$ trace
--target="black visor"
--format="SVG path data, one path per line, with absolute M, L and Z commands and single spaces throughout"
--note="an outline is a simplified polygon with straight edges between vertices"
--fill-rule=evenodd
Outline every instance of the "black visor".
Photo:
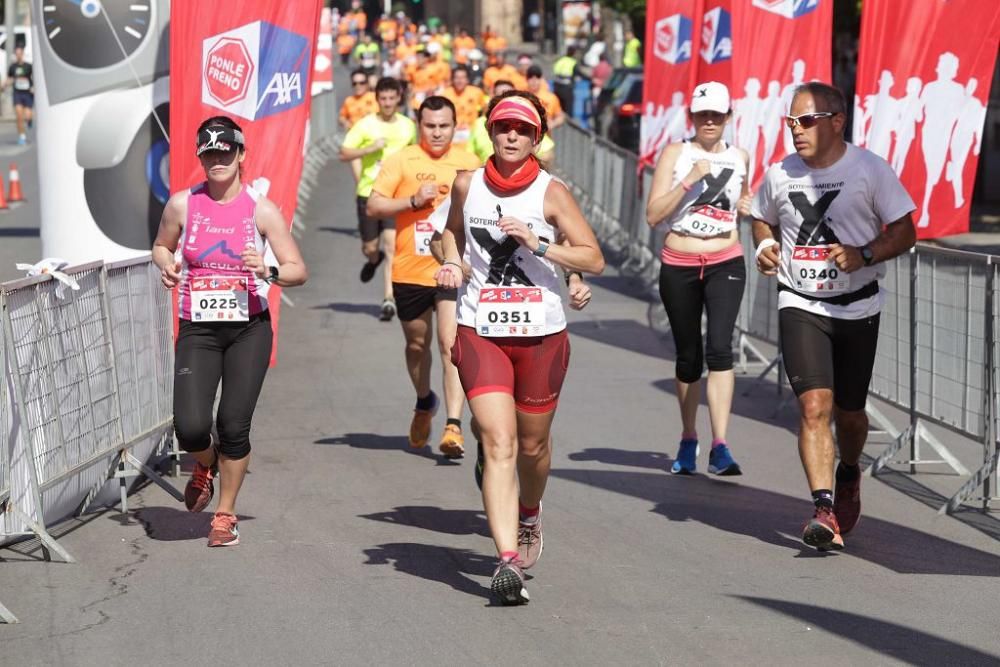
M 228 152 L 244 146 L 244 138 L 242 132 L 229 127 L 221 126 L 211 126 L 204 129 L 198 133 L 196 155 L 199 156 L 208 151 L 219 151 Z

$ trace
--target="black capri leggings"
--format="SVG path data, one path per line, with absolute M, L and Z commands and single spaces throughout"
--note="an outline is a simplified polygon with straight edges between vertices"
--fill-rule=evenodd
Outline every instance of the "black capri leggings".
M 667 314 L 675 344 L 677 356 L 675 367 L 677 379 L 688 384 L 700 380 L 706 360 L 709 371 L 725 371 L 733 369 L 732 337 L 746 282 L 746 273 L 743 257 L 737 257 L 721 263 L 702 267 L 684 267 L 661 264 L 659 292 Z M 702 309 L 707 310 L 707 344 L 703 346 L 701 326 Z
M 272 332 L 269 313 L 265 311 L 244 323 L 197 323 L 181 319 L 175 356 L 174 403 L 174 427 L 180 447 L 187 452 L 205 451 L 211 444 L 212 410 L 220 379 L 222 383 L 222 393 L 216 421 L 219 439 L 219 452 L 231 459 L 242 459 L 250 453 L 251 447 L 249 438 L 253 414 L 269 363 L 272 345 Z

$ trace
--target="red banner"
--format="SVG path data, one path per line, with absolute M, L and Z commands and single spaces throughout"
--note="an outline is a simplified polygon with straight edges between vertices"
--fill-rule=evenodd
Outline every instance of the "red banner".
M 333 36 L 332 13 L 330 7 L 323 7 L 321 15 L 311 91 L 313 96 L 327 90 L 332 90 L 334 86 L 333 77 L 333 66 L 334 62 L 333 47 Z
M 689 125 L 687 115 L 687 98 L 697 81 L 697 62 L 691 58 L 700 50 L 700 34 L 704 0 L 650 0 L 647 8 L 643 113 L 640 142 L 640 155 L 643 161 L 652 164 L 665 144 L 689 137 Z
M 197 127 L 204 119 L 216 115 L 232 115 L 243 128 L 248 155 L 243 165 L 243 179 L 275 203 L 290 224 L 295 210 L 304 152 L 305 134 L 310 112 L 311 76 L 322 0 L 286 0 L 278 4 L 243 0 L 218 3 L 195 0 L 175 0 L 171 3 L 170 56 L 171 141 L 170 158 L 170 192 L 180 191 L 204 180 L 204 173 L 194 152 Z M 272 285 L 269 301 L 273 326 L 277 334 L 281 291 Z M 276 343 L 272 352 L 272 365 L 278 352 Z
M 733 143 L 750 154 L 753 188 L 759 183 L 768 166 L 794 151 L 790 133 L 784 125 L 783 118 L 787 113 L 795 87 L 808 80 L 832 82 L 831 54 L 832 50 L 833 0 L 754 0 L 739 3 L 733 17 L 733 58 L 731 95 L 733 99 Z
M 917 204 L 916 218 L 919 239 L 934 238 L 968 231 L 970 202 L 1000 35 L 1000 3 L 981 0 L 910 0 L 903 12 L 894 0 L 865 0 L 862 18 L 854 115 L 854 143 L 866 147 L 888 160 Z

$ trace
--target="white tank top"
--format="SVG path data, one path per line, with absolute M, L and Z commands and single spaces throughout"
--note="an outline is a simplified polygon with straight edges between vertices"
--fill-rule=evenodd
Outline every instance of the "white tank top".
M 510 216 L 525 222 L 539 238 L 551 244 L 555 243 L 558 232 L 544 218 L 544 197 L 553 176 L 542 170 L 536 179 L 527 189 L 513 196 L 498 196 L 486 186 L 484 178 L 485 169 L 479 168 L 473 174 L 463 210 L 466 241 L 466 255 L 472 269 L 471 279 L 458 290 L 458 324 L 475 327 L 480 291 L 484 286 L 537 287 L 541 289 L 546 316 L 544 335 L 554 334 L 566 328 L 566 319 L 563 307 L 561 274 L 553 263 L 544 257 L 538 257 L 512 239 L 501 233 L 497 225 L 499 218 L 498 205 L 504 216 Z
M 676 186 L 690 172 L 696 161 L 704 159 L 711 163 L 711 174 L 702 179 L 684 194 L 676 211 L 668 218 L 669 230 L 699 236 L 713 236 L 717 234 L 699 234 L 692 229 L 692 220 L 695 211 L 706 205 L 735 214 L 744 183 L 747 176 L 745 163 L 739 150 L 729 145 L 723 151 L 716 153 L 709 153 L 702 150 L 689 141 L 685 141 L 674 167 L 672 186 Z M 700 226 L 694 222 L 694 227 Z

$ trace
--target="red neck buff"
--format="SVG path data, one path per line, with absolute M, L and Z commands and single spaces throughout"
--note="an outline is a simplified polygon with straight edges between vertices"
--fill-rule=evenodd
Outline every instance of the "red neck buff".
M 533 183 L 540 171 L 540 165 L 534 155 L 529 155 L 525 163 L 509 179 L 502 176 L 496 166 L 496 156 L 492 155 L 485 164 L 485 180 L 489 187 L 503 195 L 508 195 L 518 192 Z

